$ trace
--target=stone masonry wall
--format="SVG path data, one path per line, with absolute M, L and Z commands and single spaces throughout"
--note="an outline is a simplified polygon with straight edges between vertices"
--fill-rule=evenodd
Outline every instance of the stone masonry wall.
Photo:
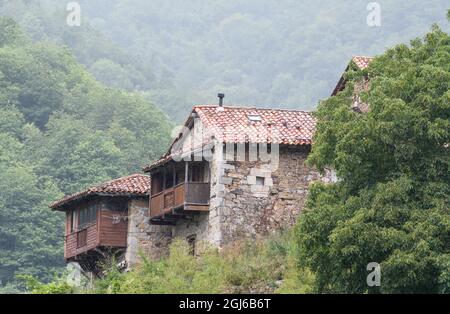
M 217 200 L 220 204 L 220 222 L 221 244 L 226 244 L 238 238 L 248 238 L 266 235 L 274 231 L 293 226 L 304 205 L 309 185 L 312 181 L 321 180 L 327 182 L 332 181 L 331 174 L 322 176 L 315 170 L 305 165 L 305 161 L 309 152 L 309 147 L 289 146 L 280 146 L 279 151 L 279 161 L 277 165 L 258 161 L 227 161 L 222 164 L 223 172 L 221 180 L 224 188 L 222 199 Z
M 194 216 L 187 220 L 179 220 L 173 228 L 172 237 L 177 238 L 186 239 L 187 237 L 195 235 L 196 241 L 207 241 L 208 233 L 208 223 L 209 213 L 205 212 Z
M 128 267 L 131 267 L 139 263 L 140 258 L 138 253 L 140 252 L 152 259 L 156 259 L 168 253 L 168 247 L 172 237 L 172 230 L 171 226 L 150 225 L 148 221 L 149 208 L 148 205 L 148 199 L 133 199 L 129 201 L 128 210 L 128 231 L 126 256 L 125 256 Z
M 148 201 L 131 201 L 129 208 L 129 225 L 128 246 L 126 256 L 128 265 L 136 264 L 139 258 L 137 253 L 140 249 L 151 258 L 157 258 L 168 253 L 168 247 L 172 239 L 177 238 L 185 239 L 195 234 L 196 244 L 205 243 L 216 247 L 220 247 L 240 238 L 254 238 L 260 236 L 265 236 L 277 230 L 288 228 L 294 225 L 304 205 L 310 183 L 319 180 L 328 182 L 336 180 L 330 171 L 323 176 L 316 170 L 305 165 L 305 161 L 310 150 L 309 146 L 280 146 L 277 162 L 247 161 L 234 161 L 224 157 L 224 151 L 222 145 L 215 145 L 216 149 L 210 162 L 211 181 L 210 200 L 210 208 L 209 212 L 200 213 L 186 220 L 179 220 L 175 226 L 148 225 Z

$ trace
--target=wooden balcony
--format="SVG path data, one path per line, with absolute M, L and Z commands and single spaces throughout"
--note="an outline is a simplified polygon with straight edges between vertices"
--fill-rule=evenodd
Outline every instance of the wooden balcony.
M 115 216 L 120 216 L 123 212 L 103 209 L 98 212 L 96 221 L 90 224 L 72 232 L 67 232 L 65 237 L 64 256 L 66 261 L 77 260 L 79 256 L 101 247 L 118 248 L 126 248 L 127 244 L 127 223 L 122 220 L 116 223 L 113 218 Z
M 68 259 L 77 255 L 83 253 L 96 247 L 98 243 L 98 227 L 97 222 L 84 229 L 70 233 L 70 234 L 66 235 L 65 248 L 65 259 Z
M 177 219 L 196 212 L 209 210 L 210 186 L 210 182 L 183 182 L 173 187 L 164 190 L 151 196 L 150 203 L 150 222 L 153 224 L 174 224 Z

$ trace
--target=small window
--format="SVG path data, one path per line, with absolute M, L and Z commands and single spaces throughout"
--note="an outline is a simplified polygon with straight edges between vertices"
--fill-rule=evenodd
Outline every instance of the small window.
M 266 178 L 257 176 L 256 179 L 256 185 L 263 186 L 265 183 L 265 179 Z
M 91 225 L 95 223 L 97 218 L 97 206 L 93 205 L 91 205 L 91 206 L 83 208 L 78 211 L 78 230 L 84 229 Z
M 75 231 L 75 227 L 76 211 L 74 210 L 72 210 L 70 214 L 70 232 L 74 232 Z
M 256 114 L 250 114 L 247 116 L 250 121 L 259 122 L 257 121 L 262 121 L 262 119 L 260 115 Z

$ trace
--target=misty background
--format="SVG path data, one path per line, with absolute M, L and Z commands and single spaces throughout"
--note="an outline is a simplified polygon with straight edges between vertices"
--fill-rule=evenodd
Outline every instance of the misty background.
M 167 147 L 173 127 L 182 122 L 194 104 L 217 103 L 217 92 L 225 93 L 225 104 L 313 110 L 320 100 L 328 97 L 353 55 L 378 55 L 387 48 L 424 35 L 435 22 L 446 32 L 449 28 L 446 19 L 448 0 L 378 1 L 381 7 L 381 27 L 367 26 L 368 1 L 228 0 L 89 0 L 77 1 L 81 8 L 81 25 L 72 27 L 67 24 L 67 0 L 0 0 L 0 292 L 21 292 L 24 288 L 17 275 L 30 274 L 47 282 L 63 270 L 64 215 L 48 209 L 49 202 L 101 182 L 140 171 L 144 165 L 159 157 Z
M 318 101 L 327 97 L 353 55 L 375 55 L 398 43 L 406 42 L 425 33 L 433 22 L 446 26 L 445 12 L 449 2 L 442 0 L 420 1 L 378 1 L 381 7 L 381 27 L 369 27 L 366 22 L 368 1 L 260 0 L 221 0 L 217 1 L 195 0 L 114 0 L 78 1 L 81 7 L 81 27 L 70 27 L 65 24 L 67 1 L 48 0 L 36 1 L 3 1 L 0 14 L 13 16 L 35 40 L 47 39 L 69 46 L 79 61 L 97 78 L 109 86 L 138 91 L 179 122 L 194 104 L 215 103 L 217 92 L 225 92 L 225 103 L 312 110 Z

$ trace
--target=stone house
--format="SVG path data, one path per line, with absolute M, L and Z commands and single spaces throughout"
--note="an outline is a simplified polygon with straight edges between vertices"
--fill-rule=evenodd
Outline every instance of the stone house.
M 194 107 L 177 138 L 173 142 L 167 153 L 154 163 L 145 167 L 144 171 L 150 174 L 151 182 L 148 231 L 150 237 L 155 237 L 154 242 L 161 241 L 161 232 L 171 229 L 172 238 L 179 237 L 187 240 L 194 245 L 198 242 L 206 243 L 218 247 L 225 245 L 239 238 L 253 238 L 267 235 L 278 230 L 288 228 L 294 224 L 298 215 L 302 210 L 310 183 L 319 180 L 329 182 L 334 179 L 331 172 L 321 174 L 304 163 L 311 149 L 312 139 L 315 127 L 315 119 L 311 113 L 297 110 L 265 109 L 217 105 L 204 105 Z
M 172 239 L 179 238 L 187 240 L 195 251 L 200 243 L 221 248 L 237 239 L 263 237 L 269 234 L 292 226 L 303 208 L 310 184 L 315 181 L 332 182 L 337 178 L 331 170 L 322 174 L 304 163 L 311 149 L 316 120 L 310 112 L 295 110 L 269 109 L 223 105 L 223 94 L 219 94 L 219 105 L 203 105 L 194 107 L 167 151 L 160 159 L 144 168 L 145 175 L 137 174 L 111 181 L 65 198 L 52 204 L 52 209 L 66 211 L 66 261 L 78 261 L 86 271 L 92 270 L 106 249 L 119 254 L 130 268 L 138 261 L 140 252 L 152 258 L 158 258 L 165 254 Z M 96 240 L 84 248 L 71 249 L 74 235 L 85 229 L 72 229 L 73 213 L 93 203 L 100 209 L 97 213 Z M 114 215 L 122 217 L 114 232 L 121 234 L 119 243 L 102 243 L 103 217 L 110 220 Z M 372 59 L 367 57 L 353 57 L 348 68 L 355 65 L 364 70 Z M 346 80 L 343 75 L 331 95 L 335 95 L 345 87 Z M 369 110 L 355 98 L 352 109 L 361 112 Z
M 349 63 L 345 70 L 343 75 L 340 78 L 338 82 L 331 95 L 331 96 L 335 96 L 336 94 L 344 89 L 346 84 L 345 73 L 353 66 L 358 70 L 366 70 L 373 58 L 374 57 L 360 56 L 354 56 Z M 368 90 L 369 86 L 369 78 L 365 76 L 362 80 L 355 85 L 355 92 L 353 96 L 351 108 L 356 112 L 363 113 L 367 113 L 369 110 L 369 104 L 362 102 L 359 96 L 360 92 Z
M 124 261 L 126 251 L 131 263 L 138 252 L 133 250 L 133 243 L 127 242 L 135 239 L 128 236 L 134 232 L 133 226 L 139 226 L 139 223 L 146 223 L 145 216 L 148 210 L 148 203 L 149 177 L 143 174 L 134 174 L 128 176 L 109 181 L 65 197 L 50 204 L 50 209 L 65 212 L 64 258 L 67 263 L 77 262 L 83 271 L 99 276 L 101 271 L 102 262 L 106 263 L 114 256 L 119 263 Z M 133 213 L 133 223 L 129 226 L 130 213 Z

